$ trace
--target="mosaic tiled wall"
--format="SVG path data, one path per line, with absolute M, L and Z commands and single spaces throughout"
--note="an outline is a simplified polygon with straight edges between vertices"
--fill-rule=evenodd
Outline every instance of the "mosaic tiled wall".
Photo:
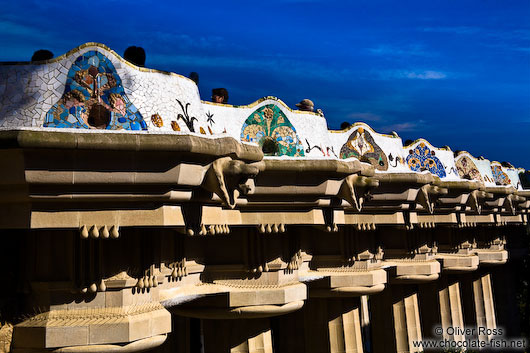
M 388 169 L 388 159 L 385 153 L 374 140 L 370 132 L 361 127 L 359 127 L 352 132 L 347 141 L 341 148 L 340 153 L 340 158 L 345 159 L 353 157 L 363 161 L 371 163 L 376 169 L 384 171 Z
M 294 157 L 304 156 L 304 150 L 296 133 L 296 129 L 292 125 L 287 117 L 277 105 L 273 104 L 269 104 L 259 108 L 250 115 L 245 121 L 241 129 L 241 141 L 258 143 L 266 154 L 280 156 L 284 155 Z
M 511 181 L 507 174 L 504 172 L 501 164 L 497 162 L 493 162 L 495 163 L 491 163 L 491 168 L 494 180 L 497 185 L 503 185 L 501 186 L 511 185 Z
M 380 134 L 376 132 L 369 126 L 363 123 L 355 123 L 348 128 L 342 131 L 336 131 L 330 132 L 330 139 L 332 142 L 333 148 L 339 151 L 339 158 L 356 158 L 365 162 L 371 163 L 378 172 L 406 172 L 408 169 L 405 164 L 405 156 L 402 149 L 402 140 L 396 135 L 390 135 Z
M 475 180 L 483 182 L 485 186 L 491 187 L 496 186 L 500 186 L 504 187 L 511 186 L 519 190 L 523 189 L 520 179 L 519 173 L 525 170 L 505 167 L 498 162 L 490 162 L 489 160 L 481 158 L 476 158 L 467 152 L 464 151 L 459 153 L 455 158 L 455 162 L 459 174 L 462 179 Z
M 182 76 L 133 66 L 103 44 L 87 43 L 58 58 L 42 63 L 0 64 L 0 128 L 72 128 L 173 133 L 195 133 L 211 138 L 228 135 L 244 143 L 256 143 L 265 148 L 275 145 L 277 150 L 267 154 L 269 158 L 356 159 L 372 164 L 378 173 L 409 172 L 431 173 L 444 179 L 457 180 L 465 179 L 481 181 L 487 186 L 511 186 L 521 188 L 517 169 L 504 167 L 498 163 L 476 158 L 466 152 L 454 156 L 449 148 L 437 148 L 421 139 L 406 147 L 397 134 L 380 134 L 364 123 L 356 123 L 341 131 L 328 131 L 325 117 L 318 114 L 291 109 L 278 98 L 266 97 L 243 107 L 201 101 L 198 89 L 194 82 Z
M 284 156 L 318 158 L 336 158 L 337 150 L 333 150 L 328 138 L 328 132 L 325 118 L 312 113 L 293 110 L 278 99 L 273 97 L 265 97 L 249 105 L 236 107 L 208 102 L 204 102 L 204 109 L 207 115 L 212 116 L 211 128 L 214 133 L 224 133 L 246 143 L 259 143 L 267 138 L 272 138 L 279 143 L 290 151 L 277 154 L 271 157 Z M 273 117 L 270 121 L 264 113 L 270 114 L 269 108 L 273 113 Z
M 460 158 L 455 159 L 455 164 L 459 175 L 462 179 L 471 180 L 475 180 L 483 183 L 484 179 L 478 168 L 476 164 L 473 160 L 474 158 L 469 155 L 462 155 L 458 157 Z
M 424 142 L 418 142 L 415 146 L 411 146 L 408 150 L 408 155 L 406 158 L 406 162 L 410 169 L 417 172 L 427 171 L 438 176 L 442 178 L 446 177 L 445 167 L 437 156 L 434 149 L 430 148 L 430 146 Z
M 81 66 L 95 66 L 89 64 L 86 55 L 93 57 L 95 52 L 99 61 L 97 78 L 103 92 L 99 103 L 112 113 L 112 123 L 109 129 L 133 129 L 137 128 L 158 131 L 189 131 L 187 121 L 191 121 L 191 125 L 198 133 L 201 127 L 207 132 L 208 121 L 202 105 L 197 87 L 193 81 L 179 75 L 141 68 L 128 63 L 113 51 L 103 45 L 95 43 L 87 43 L 62 56 L 45 63 L 19 63 L 12 65 L 0 65 L 0 128 L 29 127 L 53 127 L 97 128 L 86 123 L 82 116 L 88 105 L 92 106 L 91 98 L 97 101 L 99 97 L 92 97 L 92 93 L 79 89 L 83 87 L 87 90 L 91 84 L 87 82 L 93 76 L 87 75 L 83 80 L 78 73 L 78 81 L 72 71 L 81 70 L 75 61 L 81 58 Z M 110 78 L 122 83 L 111 88 L 100 82 Z M 153 121 L 152 116 L 159 116 L 161 120 L 157 125 Z M 106 66 L 111 72 L 98 72 Z M 49 117 L 48 112 L 56 115 L 57 119 Z M 118 111 L 124 107 L 126 108 L 123 115 Z M 77 89 L 81 94 L 71 93 Z M 77 100 L 85 98 L 84 103 Z M 118 94 L 120 99 L 116 96 L 110 93 Z M 132 114 L 137 116 L 131 119 Z
M 506 186 L 512 186 L 517 189 L 521 190 L 522 186 L 519 174 L 522 170 L 511 167 L 503 166 L 500 162 L 493 161 L 491 164 L 491 168 L 494 180 L 497 185 Z
M 147 126 L 142 116 L 138 110 L 125 94 L 120 77 L 117 73 L 113 65 L 102 53 L 95 51 L 88 51 L 76 59 L 69 70 L 66 81 L 64 93 L 57 103 L 47 112 L 44 127 L 93 128 L 136 130 L 147 130 Z
M 410 170 L 417 172 L 427 171 L 443 179 L 456 180 L 460 179 L 461 177 L 455 164 L 453 153 L 449 148 L 437 148 L 433 146 L 427 141 L 423 139 L 420 139 L 409 145 L 403 147 L 406 154 L 406 163 Z

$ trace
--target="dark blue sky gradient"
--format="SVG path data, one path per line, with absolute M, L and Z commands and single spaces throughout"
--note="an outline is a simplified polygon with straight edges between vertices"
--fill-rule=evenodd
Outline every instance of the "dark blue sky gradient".
M 266 2 L 241 1 L 153 2 L 131 0 L 98 2 L 37 1 L 4 2 L 0 14 L 0 61 L 29 60 L 35 49 L 46 48 L 60 55 L 82 43 L 92 41 L 104 43 L 120 54 L 130 45 L 143 46 L 148 54 L 146 66 L 187 75 L 191 70 L 200 73 L 200 90 L 203 99 L 209 99 L 213 87 L 227 87 L 231 104 L 247 104 L 267 95 L 277 96 L 292 107 L 303 98 L 310 98 L 325 112 L 330 128 L 338 128 L 342 121 L 364 121 L 380 132 L 396 131 L 404 140 L 424 137 L 436 146 L 448 145 L 454 150 L 467 150 L 476 156 L 482 155 L 491 160 L 507 161 L 530 170 L 530 1 L 424 1 L 366 1 L 270 0 Z

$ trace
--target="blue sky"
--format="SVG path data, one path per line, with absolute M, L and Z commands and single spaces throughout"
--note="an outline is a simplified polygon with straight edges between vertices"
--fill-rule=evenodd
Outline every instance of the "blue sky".
M 303 98 L 310 98 L 325 112 L 330 128 L 338 128 L 342 121 L 364 121 L 380 132 L 397 131 L 403 140 L 424 137 L 436 146 L 448 145 L 454 150 L 468 150 L 472 154 L 530 169 L 530 1 L 449 1 L 377 1 L 269 0 L 265 2 L 240 1 L 156 2 L 140 1 L 73 2 L 45 1 L 4 1 L 0 15 L 0 61 L 28 60 L 35 49 L 48 48 L 57 56 L 85 42 L 92 41 L 104 43 L 121 54 L 130 45 L 143 46 L 148 54 L 145 66 L 185 74 L 196 70 L 200 75 L 200 89 L 203 100 L 210 97 L 212 87 L 227 87 L 231 104 L 247 104 L 267 95 L 277 96 L 292 107 Z

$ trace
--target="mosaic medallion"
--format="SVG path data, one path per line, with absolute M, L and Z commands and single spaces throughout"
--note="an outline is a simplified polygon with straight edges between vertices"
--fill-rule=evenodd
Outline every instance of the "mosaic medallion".
M 495 183 L 498 185 L 510 185 L 511 181 L 507 174 L 503 172 L 501 166 L 495 165 L 491 165 L 491 168 Z
M 242 127 L 240 137 L 241 141 L 252 142 L 259 144 L 266 155 L 273 155 L 278 156 L 285 155 L 293 157 L 304 156 L 304 151 L 295 129 L 280 108 L 273 104 L 269 104 L 261 107 L 252 113 L 246 120 Z
M 439 158 L 435 156 L 435 152 L 430 150 L 430 149 L 425 143 L 421 142 L 413 149 L 409 150 L 409 154 L 406 159 L 406 161 L 410 169 L 417 172 L 424 171 L 428 171 L 435 175 L 439 176 L 441 178 L 445 177 L 446 175 L 445 169 Z
M 340 158 L 344 159 L 354 157 L 362 161 L 371 163 L 377 170 L 388 170 L 388 158 L 381 148 L 377 145 L 370 133 L 361 127 L 360 127 L 349 136 L 348 140 L 342 147 L 340 153 Z
M 135 106 L 131 103 L 124 91 L 121 79 L 110 60 L 101 53 L 96 51 L 88 51 L 75 60 L 68 73 L 63 94 L 59 101 L 53 105 L 46 115 L 44 127 L 69 128 L 100 129 L 116 130 L 120 129 L 131 130 L 147 130 L 147 126 L 142 116 Z
M 480 172 L 473 161 L 467 156 L 463 156 L 462 158 L 458 159 L 455 163 L 459 176 L 463 179 L 472 180 L 476 180 L 481 182 L 485 182 L 484 181 Z

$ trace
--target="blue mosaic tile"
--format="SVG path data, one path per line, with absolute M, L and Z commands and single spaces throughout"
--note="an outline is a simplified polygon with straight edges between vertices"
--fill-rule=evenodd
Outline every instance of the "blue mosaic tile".
M 433 174 L 438 176 L 441 178 L 446 177 L 446 174 L 444 166 L 437 156 L 435 156 L 435 152 L 430 149 L 425 143 L 421 142 L 413 149 L 409 150 L 409 155 L 407 156 L 406 161 L 410 169 L 418 172 L 427 170 Z
M 47 112 L 44 127 L 68 127 L 89 129 L 94 127 L 112 130 L 120 129 L 133 130 L 147 130 L 147 125 L 144 121 L 142 116 L 128 98 L 123 88 L 121 78 L 117 73 L 112 62 L 101 53 L 94 51 L 89 51 L 75 60 L 68 73 L 63 94 L 57 103 Z

